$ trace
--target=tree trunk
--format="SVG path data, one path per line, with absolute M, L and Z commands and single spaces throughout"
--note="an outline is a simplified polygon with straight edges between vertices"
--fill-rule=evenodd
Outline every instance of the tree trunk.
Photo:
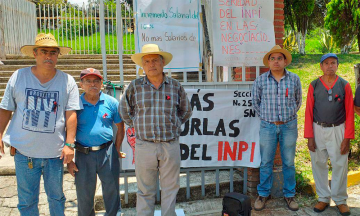
M 306 54 L 305 51 L 305 45 L 306 31 L 305 34 L 299 33 L 300 39 L 299 48 L 299 52 L 301 55 L 305 55 Z
M 358 48 L 360 54 L 360 30 L 357 35 L 358 43 Z

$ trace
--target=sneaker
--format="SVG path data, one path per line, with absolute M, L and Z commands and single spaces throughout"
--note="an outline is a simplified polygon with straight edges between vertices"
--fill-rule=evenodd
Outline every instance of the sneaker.
M 294 198 L 295 197 L 284 197 L 285 200 L 287 204 L 289 209 L 293 211 L 295 211 L 299 210 L 299 207 Z
M 265 205 L 266 201 L 270 199 L 270 196 L 266 197 L 258 196 L 254 204 L 254 210 L 259 211 L 263 210 L 265 207 Z
M 314 211 L 318 213 L 323 212 L 328 206 L 329 208 L 329 203 L 327 203 L 319 201 L 314 207 Z
M 337 205 L 337 207 L 341 215 L 344 216 L 350 215 L 350 210 L 347 204 L 339 204 L 341 205 Z

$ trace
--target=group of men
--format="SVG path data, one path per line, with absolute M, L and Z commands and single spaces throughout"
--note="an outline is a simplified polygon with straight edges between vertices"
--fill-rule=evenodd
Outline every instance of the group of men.
M 106 215 L 113 216 L 120 215 L 121 209 L 119 187 L 120 158 L 124 158 L 125 154 L 120 151 L 125 131 L 124 122 L 135 129 L 136 143 L 135 165 L 138 188 L 137 201 L 137 214 L 147 216 L 154 215 L 157 172 L 160 174 L 162 209 L 162 216 L 176 216 L 175 209 L 176 196 L 179 188 L 180 160 L 180 150 L 179 137 L 182 124 L 190 118 L 192 111 L 185 91 L 177 80 L 165 76 L 162 68 L 172 60 L 172 54 L 161 51 L 157 45 L 151 44 L 143 46 L 142 52 L 132 56 L 133 61 L 144 69 L 146 76 L 132 81 L 126 90 L 120 104 L 115 98 L 101 92 L 103 85 L 103 78 L 99 70 L 92 68 L 83 69 L 80 74 L 80 87 L 85 91 L 79 98 L 79 90 L 73 77 L 55 68 L 59 55 L 66 55 L 72 48 L 59 46 L 53 35 L 40 33 L 35 40 L 35 45 L 26 45 L 21 48 L 21 53 L 35 58 L 37 65 L 16 70 L 8 82 L 0 107 L 0 152 L 4 155 L 4 143 L 11 146 L 14 154 L 20 214 L 26 216 L 39 215 L 38 203 L 41 174 L 43 175 L 45 191 L 47 195 L 51 215 L 64 215 L 65 205 L 65 197 L 63 191 L 63 170 L 66 163 L 70 174 L 75 177 L 78 208 L 78 215 L 83 216 L 95 215 L 94 200 L 97 176 L 101 179 Z M 11 117 L 11 121 L 4 135 L 4 133 Z M 114 134 L 113 124 L 116 129 Z
M 64 215 L 65 199 L 63 191 L 63 168 L 66 163 L 68 170 L 75 178 L 79 215 L 95 215 L 94 202 L 97 174 L 101 180 L 106 211 L 106 215 L 118 215 L 121 211 L 119 192 L 119 159 L 126 156 L 119 150 L 124 137 L 124 123 L 134 128 L 136 140 L 135 157 L 136 176 L 138 187 L 136 210 L 138 215 L 149 216 L 154 214 L 157 173 L 160 173 L 161 199 L 161 215 L 166 216 L 175 216 L 176 195 L 179 189 L 180 155 L 179 138 L 182 124 L 191 117 L 192 109 L 184 89 L 179 82 L 165 75 L 162 70 L 172 59 L 172 54 L 162 51 L 154 43 L 142 46 L 142 52 L 132 55 L 132 60 L 144 69 L 146 76 L 132 81 L 127 88 L 119 103 L 116 99 L 101 92 L 103 85 L 103 77 L 98 70 L 91 68 L 84 69 L 80 74 L 80 86 L 85 92 L 79 97 L 78 87 L 73 77 L 55 68 L 59 56 L 70 52 L 71 48 L 58 46 L 53 35 L 40 33 L 36 38 L 35 45 L 22 46 L 21 52 L 36 59 L 36 66 L 18 69 L 10 78 L 0 105 L 0 151 L 4 154 L 4 143 L 12 146 L 15 151 L 15 163 L 19 201 L 18 208 L 21 215 L 39 215 L 38 204 L 40 178 L 42 174 L 51 215 Z M 319 62 L 323 75 L 309 84 L 305 117 L 305 136 L 308 140 L 314 178 L 319 201 L 314 208 L 314 212 L 322 212 L 328 207 L 331 199 L 335 202 L 342 216 L 351 214 L 346 203 L 347 164 L 350 139 L 354 139 L 354 105 L 351 87 L 348 82 L 336 75 L 339 63 L 336 54 L 325 54 Z M 290 210 L 297 211 L 299 207 L 294 198 L 296 185 L 294 159 L 298 134 L 297 123 L 297 114 L 302 102 L 302 93 L 300 79 L 297 75 L 285 69 L 292 61 L 291 53 L 277 45 L 264 56 L 263 64 L 271 69 L 257 78 L 254 82 L 252 93 L 253 107 L 261 120 L 260 133 L 260 151 L 261 155 L 259 195 L 254 204 L 255 210 L 262 210 L 270 196 L 273 166 L 276 149 L 279 142 L 282 160 L 284 183 L 283 188 L 284 198 Z M 328 168 L 327 161 L 330 156 L 333 172 L 330 190 L 328 182 Z M 355 111 L 360 114 L 360 89 L 356 90 Z M 12 114 L 12 119 L 5 134 L 3 134 Z M 114 141 L 113 123 L 116 127 L 116 137 Z M 74 163 L 74 148 L 76 151 Z
M 314 212 L 322 212 L 329 206 L 331 198 L 334 201 L 341 215 L 350 215 L 350 210 L 346 203 L 347 197 L 347 184 L 348 156 L 350 140 L 354 138 L 354 105 L 353 96 L 350 84 L 336 74 L 339 64 L 339 59 L 335 54 L 329 53 L 322 56 L 320 60 L 320 65 L 323 75 L 311 82 L 308 90 L 305 115 L 305 122 L 304 137 L 308 139 L 308 147 L 311 156 L 312 170 L 319 202 L 314 206 Z M 300 79 L 297 75 L 285 69 L 292 61 L 292 56 L 288 51 L 276 45 L 263 57 L 263 63 L 271 69 L 254 80 L 252 95 L 254 109 L 261 119 L 260 132 L 260 152 L 261 156 L 260 173 L 260 182 L 257 188 L 259 195 L 254 204 L 254 209 L 259 211 L 265 208 L 266 201 L 270 199 L 275 152 L 279 143 L 282 161 L 283 185 L 284 198 L 290 210 L 297 211 L 299 207 L 294 198 L 296 185 L 294 159 L 298 134 L 297 123 L 297 114 L 302 102 L 302 93 Z M 355 97 L 355 108 L 360 115 L 360 88 L 358 88 Z M 329 187 L 328 172 L 328 161 L 329 157 L 332 165 L 332 174 L 331 187 Z

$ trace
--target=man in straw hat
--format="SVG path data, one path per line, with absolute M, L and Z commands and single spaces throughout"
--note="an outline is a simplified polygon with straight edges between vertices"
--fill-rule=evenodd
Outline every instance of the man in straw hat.
M 123 140 L 125 131 L 124 124 L 121 119 L 118 111 L 119 103 L 115 98 L 101 92 L 103 85 L 103 78 L 99 70 L 92 68 L 88 68 L 81 71 L 80 76 L 80 86 L 85 92 L 80 97 L 80 105 L 81 109 L 77 113 L 78 122 L 77 127 L 75 147 L 76 151 L 75 159 L 75 163 L 71 161 L 68 165 L 69 172 L 75 179 L 78 207 L 78 216 L 85 216 L 95 215 L 94 202 L 94 197 L 96 188 L 97 174 L 101 180 L 103 197 L 106 211 L 106 215 L 113 216 L 120 215 L 121 211 L 119 188 L 119 180 L 120 168 L 119 157 L 126 157 L 120 151 L 121 144 Z M 116 124 L 116 139 L 113 143 L 113 124 Z
M 313 175 L 315 182 L 318 198 L 318 202 L 314 207 L 314 212 L 322 212 L 328 207 L 331 199 L 334 201 L 341 215 L 350 215 L 350 211 L 346 201 L 348 197 L 347 190 L 348 155 L 350 144 L 350 139 L 354 139 L 354 106 L 352 90 L 350 84 L 345 80 L 336 74 L 339 64 L 337 56 L 331 52 L 322 56 L 320 63 L 320 67 L 323 72 L 322 76 L 311 82 L 308 92 L 305 115 L 305 120 L 304 137 L 308 139 L 308 147 L 310 151 Z M 332 169 L 331 188 L 329 187 L 328 172 L 328 158 L 330 158 Z
M 270 197 L 270 193 L 273 181 L 272 176 L 274 159 L 278 143 L 280 144 L 283 174 L 283 190 L 284 198 L 290 210 L 297 211 L 299 207 L 294 199 L 295 195 L 295 187 L 296 185 L 294 160 L 295 156 L 296 142 L 298 136 L 297 125 L 297 112 L 301 106 L 302 96 L 301 84 L 298 75 L 292 73 L 284 68 L 292 62 L 292 56 L 288 51 L 276 45 L 263 57 L 263 64 L 271 69 L 260 76 L 254 81 L 252 93 L 253 105 L 254 109 L 261 119 L 260 132 L 260 151 L 261 155 L 260 174 L 260 182 L 257 188 L 259 195 L 255 202 L 254 207 L 255 210 L 261 210 L 265 208 L 265 203 Z
M 132 55 L 132 60 L 138 65 L 144 69 L 146 76 L 132 81 L 127 88 L 120 102 L 120 113 L 125 123 L 135 128 L 136 143 L 135 148 L 135 169 L 138 187 L 137 198 L 137 215 L 142 216 L 154 216 L 155 203 L 157 172 L 160 172 L 161 200 L 161 216 L 176 216 L 175 210 L 176 196 L 179 189 L 180 153 L 179 137 L 181 130 L 180 126 L 190 118 L 192 111 L 184 89 L 178 81 L 166 76 L 163 72 L 164 66 L 168 64 L 172 58 L 172 54 L 161 51 L 156 44 L 147 44 L 142 47 L 142 52 Z
M 17 189 L 19 201 L 18 208 L 21 215 L 39 215 L 38 205 L 41 173 L 43 173 L 44 185 L 48 200 L 51 215 L 64 215 L 65 197 L 63 191 L 63 165 L 71 161 L 74 155 L 73 147 L 76 129 L 76 112 L 79 108 L 79 95 L 78 88 L 73 77 L 55 68 L 59 54 L 66 54 L 71 51 L 71 47 L 59 47 L 53 35 L 40 33 L 36 36 L 35 45 L 26 45 L 21 48 L 22 53 L 35 58 L 36 62 L 35 66 L 23 68 L 14 72 L 7 85 L 0 107 L 0 143 L 0 150 L 4 154 L 4 147 L 3 142 L 16 148 L 15 163 L 17 182 Z M 3 135 L 4 130 L 10 119 L 12 112 L 13 116 L 5 135 Z

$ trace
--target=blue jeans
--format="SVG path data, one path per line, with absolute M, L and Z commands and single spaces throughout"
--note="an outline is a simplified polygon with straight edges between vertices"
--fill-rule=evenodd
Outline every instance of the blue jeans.
M 76 151 L 75 160 L 76 165 L 79 171 L 75 173 L 75 179 L 78 207 L 78 216 L 95 216 L 94 203 L 95 189 L 96 191 L 97 175 L 98 175 L 102 184 L 102 192 L 106 211 L 105 216 L 115 216 L 119 213 L 121 213 L 121 206 L 119 188 L 119 182 L 120 166 L 118 153 L 114 144 L 113 144 L 108 147 L 97 151 L 90 151 L 88 155 L 78 151 Z
M 272 184 L 273 164 L 278 142 L 279 142 L 280 146 L 281 156 L 282 160 L 283 186 L 283 192 L 285 197 L 295 197 L 295 188 L 296 184 L 295 175 L 295 169 L 294 162 L 296 146 L 296 141 L 298 136 L 297 125 L 297 119 L 295 119 L 286 123 L 282 125 L 276 125 L 269 123 L 265 121 L 261 121 L 260 132 L 260 151 L 261 155 L 260 174 L 260 184 L 257 186 L 258 194 L 263 197 L 266 197 L 270 195 Z
M 33 167 L 31 170 L 28 165 L 29 158 L 23 155 L 17 151 L 15 155 L 15 162 L 18 196 L 19 201 L 18 208 L 22 216 L 39 216 L 39 211 L 38 206 L 39 198 L 40 180 L 42 173 L 43 175 L 45 192 L 46 192 L 49 204 L 49 208 L 51 216 L 64 216 L 65 202 L 65 197 L 63 191 L 63 161 L 58 158 L 32 158 Z

